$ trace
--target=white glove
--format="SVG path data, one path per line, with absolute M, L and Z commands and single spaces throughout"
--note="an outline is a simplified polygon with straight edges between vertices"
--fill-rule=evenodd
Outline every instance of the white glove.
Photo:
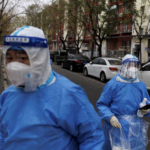
M 122 127 L 118 120 L 115 116 L 112 116 L 110 119 L 110 123 L 113 127 L 120 128 L 121 130 Z
M 140 110 L 141 114 L 145 115 L 145 114 L 149 113 L 150 109 L 146 109 L 148 110 Z

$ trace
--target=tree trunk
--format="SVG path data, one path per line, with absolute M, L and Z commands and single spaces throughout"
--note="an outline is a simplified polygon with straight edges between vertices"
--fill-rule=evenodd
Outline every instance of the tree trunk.
M 142 38 L 139 39 L 140 44 L 140 48 L 139 51 L 140 57 L 139 57 L 141 64 L 142 62 L 142 50 L 141 46 Z
M 63 50 L 66 50 L 66 46 L 65 43 L 62 42 L 63 46 Z
M 100 41 L 100 45 L 98 45 L 99 57 L 102 57 L 102 51 L 101 53 L 102 49 L 102 41 Z
M 93 57 L 94 46 L 94 42 L 92 41 L 91 54 L 91 61 Z
M 79 48 L 76 48 L 76 54 L 79 54 Z

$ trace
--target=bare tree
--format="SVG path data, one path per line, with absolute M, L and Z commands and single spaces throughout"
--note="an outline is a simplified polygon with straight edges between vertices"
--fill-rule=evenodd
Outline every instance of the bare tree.
M 118 16 L 116 12 L 117 12 L 117 4 L 116 6 L 113 10 L 110 4 L 105 0 L 78 0 L 75 2 L 78 2 L 78 12 L 81 17 L 76 17 L 76 15 L 71 11 L 69 12 L 72 17 L 74 17 L 79 20 L 79 22 L 83 24 L 87 31 L 90 33 L 95 44 L 98 46 L 99 56 L 102 56 L 102 52 L 101 51 L 102 47 L 102 43 L 105 38 L 115 32 L 115 27 L 117 26 L 118 22 Z
M 66 25 L 68 20 L 67 21 L 66 14 L 66 1 L 64 0 L 59 0 L 59 4 L 57 1 L 55 1 L 51 4 L 49 12 L 51 16 L 50 17 L 51 31 L 53 32 L 53 36 L 57 35 L 56 36 L 56 40 L 57 38 L 58 36 L 59 38 L 60 39 L 63 46 L 63 50 L 66 50 L 67 45 L 68 33 L 66 29 Z
M 73 34 L 72 35 L 72 39 L 74 43 L 75 47 L 74 47 L 76 50 L 76 54 L 79 54 L 79 51 L 82 46 L 83 41 L 84 42 L 87 31 L 84 27 L 84 25 L 79 21 L 82 20 L 81 18 L 85 17 L 83 16 L 79 13 L 80 2 L 79 4 L 80 1 L 76 0 L 72 0 L 71 2 L 70 0 L 68 4 L 67 2 L 67 6 L 66 8 L 68 9 L 66 9 L 68 20 L 68 28 L 67 26 L 69 33 Z M 75 15 L 72 15 L 73 14 Z
M 42 19 L 42 15 L 41 11 L 42 13 L 42 9 L 40 5 L 41 4 L 31 4 L 33 5 L 29 5 L 26 9 L 25 11 L 27 19 L 27 25 L 30 25 L 41 28 Z
M 20 27 L 27 25 L 27 19 L 25 15 L 17 15 L 19 16 L 15 16 L 15 17 L 11 19 L 11 30 L 13 31 Z
M 9 24 L 12 19 L 13 18 L 18 15 L 24 12 L 23 11 L 23 10 L 18 12 L 17 10 L 20 6 L 21 8 L 20 4 L 22 0 L 12 0 L 14 1 L 10 0 L 0 0 L 0 36 L 1 36 L 5 29 L 8 24 L 9 26 Z
M 141 44 L 143 39 L 146 38 L 147 38 L 148 34 L 148 31 L 149 27 L 148 27 L 150 22 L 149 17 L 149 11 L 148 12 L 144 10 L 149 10 L 150 3 L 149 1 L 141 1 L 141 4 L 140 5 L 136 3 L 134 4 L 134 8 L 132 12 L 133 16 L 133 23 L 132 21 L 133 26 L 133 30 L 136 37 L 138 38 L 140 46 L 137 56 L 138 56 L 141 62 L 142 62 L 142 51 Z

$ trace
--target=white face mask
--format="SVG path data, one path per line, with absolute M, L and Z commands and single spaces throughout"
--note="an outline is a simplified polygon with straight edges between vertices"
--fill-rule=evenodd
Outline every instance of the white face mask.
M 25 80 L 26 76 L 30 73 L 30 66 L 22 63 L 16 62 L 11 62 L 10 64 L 9 62 L 6 66 L 6 70 L 9 78 L 13 85 L 14 84 L 15 86 L 24 85 L 25 85 Z
M 133 79 L 137 77 L 138 69 L 134 67 L 129 67 L 131 68 L 127 69 L 127 75 L 128 77 Z

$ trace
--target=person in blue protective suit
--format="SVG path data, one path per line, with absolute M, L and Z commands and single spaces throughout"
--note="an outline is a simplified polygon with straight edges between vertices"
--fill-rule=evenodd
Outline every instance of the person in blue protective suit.
M 96 106 L 99 113 L 100 117 L 104 120 L 103 129 L 105 136 L 105 143 L 103 147 L 104 150 L 111 150 L 111 149 L 115 150 L 119 150 L 119 148 L 117 149 L 117 144 L 122 141 L 120 141 L 119 138 L 121 139 L 121 134 L 118 134 L 123 131 L 129 146 L 129 150 L 143 150 L 146 148 L 147 142 L 147 136 L 146 136 L 148 125 L 144 120 L 137 115 L 137 113 L 144 98 L 145 98 L 149 101 L 150 99 L 147 91 L 146 86 L 143 82 L 139 80 L 137 75 L 140 65 L 140 61 L 135 56 L 128 54 L 123 58 L 123 59 L 120 73 L 118 74 L 114 77 L 107 83 L 106 84 L 100 97 L 97 102 Z M 116 147 L 111 147 L 112 141 L 110 141 L 110 133 L 112 133 L 112 130 L 115 131 L 114 135 L 118 137 L 115 138 L 118 139 L 118 143 L 115 143 Z M 139 112 L 148 118 L 150 116 L 149 109 L 145 110 Z
M 51 70 L 49 52 L 47 41 L 42 30 L 31 26 L 26 26 L 17 30 L 10 35 L 4 37 L 4 43 L 3 52 L 6 57 L 5 61 L 6 69 L 9 78 L 12 83 L 13 84 L 3 92 L 0 97 L 0 150 L 101 150 L 104 142 L 104 137 L 100 120 L 98 115 L 89 101 L 85 92 L 81 87 L 73 83 L 66 78 Z

